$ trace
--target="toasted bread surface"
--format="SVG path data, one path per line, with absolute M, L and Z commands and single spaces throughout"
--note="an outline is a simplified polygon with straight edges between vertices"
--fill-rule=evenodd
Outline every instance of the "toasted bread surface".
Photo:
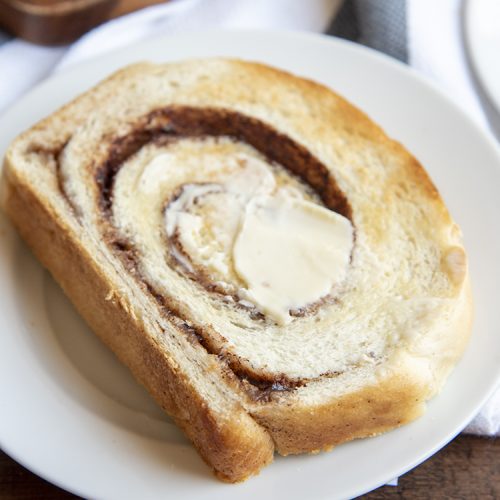
M 464 350 L 473 316 L 466 256 L 459 231 L 423 167 L 401 145 L 393 141 L 363 113 L 324 86 L 260 64 L 233 60 L 216 59 L 161 65 L 143 63 L 125 68 L 25 132 L 11 146 L 4 161 L 5 208 L 41 263 L 48 268 L 97 335 L 107 344 L 190 438 L 206 462 L 226 481 L 242 481 L 272 461 L 274 450 L 284 455 L 324 450 L 353 439 L 378 434 L 408 422 L 422 414 L 426 401 L 437 393 Z M 350 218 L 357 234 L 347 281 L 337 294 L 281 327 L 252 310 L 222 299 L 209 275 L 173 265 L 161 226 L 165 203 L 181 184 L 220 181 L 217 169 L 231 156 L 269 164 L 270 173 L 312 199 Z M 157 155 L 169 155 L 174 149 L 185 172 L 158 176 L 158 190 L 145 193 L 135 212 L 130 210 L 148 166 Z M 188 168 L 193 158 L 206 158 L 206 164 Z

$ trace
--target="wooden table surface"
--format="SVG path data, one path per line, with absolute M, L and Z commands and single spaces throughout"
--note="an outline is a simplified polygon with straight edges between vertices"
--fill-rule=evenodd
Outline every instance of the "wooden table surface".
M 500 499 L 500 439 L 483 438 L 464 435 L 459 435 L 456 439 L 438 453 L 416 468 L 400 478 L 397 487 L 385 486 L 363 497 L 370 500 L 403 498 L 414 499 L 466 499 L 470 498 L 487 499 Z M 74 499 L 78 498 L 46 482 L 16 463 L 4 453 L 0 452 L 0 500 L 63 499 Z

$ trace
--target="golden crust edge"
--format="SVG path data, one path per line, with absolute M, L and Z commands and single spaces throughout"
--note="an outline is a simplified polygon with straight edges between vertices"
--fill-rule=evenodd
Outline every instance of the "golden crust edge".
M 252 72 L 267 80 L 269 85 L 275 79 L 285 83 L 293 80 L 295 86 L 301 89 L 304 94 L 312 95 L 317 102 L 325 102 L 326 108 L 330 108 L 338 115 L 342 117 L 341 121 L 352 124 L 350 133 L 366 138 L 379 149 L 397 156 L 406 165 L 405 173 L 414 178 L 422 194 L 435 206 L 447 222 L 451 223 L 452 219 L 447 208 L 431 178 L 418 159 L 399 142 L 391 137 L 366 113 L 334 90 L 323 84 L 283 69 L 278 69 L 256 61 L 245 60 L 237 58 L 208 58 L 210 59 L 221 60 L 243 68 L 250 76 Z M 7 152 L 7 156 L 15 149 L 15 145 L 22 141 L 32 133 L 51 126 L 56 119 L 67 127 L 58 127 L 69 134 L 72 127 L 68 126 L 75 120 L 73 111 L 76 106 L 91 109 L 102 91 L 111 92 L 115 84 L 119 86 L 121 79 L 126 80 L 133 74 L 162 66 L 148 61 L 141 61 L 126 66 L 115 71 L 87 90 L 59 108 L 53 113 L 43 118 L 18 136 L 10 145 Z M 329 101 L 333 98 L 336 106 L 330 106 Z M 192 62 L 198 59 L 188 59 Z M 166 63 L 174 65 L 179 63 Z M 336 117 L 333 122 L 338 122 Z
M 474 313 L 470 279 L 467 274 L 463 282 L 464 306 L 449 329 L 456 332 L 456 341 L 453 345 L 453 351 L 448 353 L 442 367 L 435 367 L 434 375 L 438 374 L 437 381 L 431 385 L 417 373 L 413 373 L 410 369 L 399 372 L 395 370 L 375 384 L 330 400 L 329 402 L 318 405 L 268 406 L 255 409 L 252 414 L 259 423 L 268 429 L 274 440 L 277 452 L 282 455 L 327 451 L 341 444 L 357 439 L 379 435 L 411 422 L 424 414 L 426 410 L 426 403 L 440 392 L 450 373 L 463 355 L 471 334 Z
M 233 418 L 223 419 L 213 413 L 207 404 L 190 384 L 187 377 L 170 364 L 163 351 L 133 318 L 119 300 L 105 300 L 109 293 L 109 285 L 105 277 L 85 254 L 85 250 L 57 219 L 52 216 L 42 201 L 29 188 L 14 182 L 11 175 L 4 175 L 9 166 L 5 164 L 2 176 L 2 207 L 14 224 L 39 261 L 47 268 L 93 331 L 130 370 L 138 382 L 145 387 L 159 405 L 176 423 L 193 443 L 204 461 L 209 465 L 220 480 L 232 483 L 244 481 L 273 461 L 274 445 L 267 431 L 255 422 L 242 407 L 235 411 Z

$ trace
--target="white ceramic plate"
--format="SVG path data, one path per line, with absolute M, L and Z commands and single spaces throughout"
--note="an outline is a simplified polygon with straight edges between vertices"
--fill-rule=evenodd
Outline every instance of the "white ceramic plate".
M 476 74 L 491 101 L 495 106 L 497 111 L 500 112 L 500 2 L 496 0 L 468 0 L 465 6 L 465 16 L 464 20 L 465 36 L 470 57 Z
M 230 486 L 217 482 L 185 438 L 154 405 L 146 394 L 92 335 L 57 286 L 35 260 L 6 221 L 1 219 L 0 276 L 0 402 L 0 439 L 3 449 L 31 470 L 66 489 L 86 497 L 126 499 L 130 498 L 267 499 L 286 496 L 288 500 L 352 497 L 372 489 L 415 466 L 448 442 L 474 415 L 493 390 L 500 373 L 500 306 L 500 235 L 498 217 L 500 210 L 500 155 L 495 145 L 447 98 L 401 64 L 359 46 L 322 36 L 288 33 L 214 32 L 156 39 L 88 62 L 46 81 L 15 105 L 0 121 L 0 153 L 17 133 L 123 64 L 142 59 L 166 61 L 192 57 L 226 55 L 266 62 L 325 83 L 342 93 L 384 126 L 388 133 L 406 145 L 427 168 L 464 232 L 470 258 L 476 307 L 476 321 L 470 346 L 440 396 L 432 401 L 424 418 L 380 437 L 352 442 L 320 455 L 280 458 L 247 483 Z

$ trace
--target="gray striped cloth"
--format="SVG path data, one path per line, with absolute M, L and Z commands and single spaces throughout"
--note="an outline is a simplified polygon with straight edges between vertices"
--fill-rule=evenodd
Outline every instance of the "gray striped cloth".
M 353 41 L 385 53 L 403 62 L 408 62 L 406 19 L 406 0 L 386 0 L 376 2 L 372 0 L 346 0 L 326 33 Z

